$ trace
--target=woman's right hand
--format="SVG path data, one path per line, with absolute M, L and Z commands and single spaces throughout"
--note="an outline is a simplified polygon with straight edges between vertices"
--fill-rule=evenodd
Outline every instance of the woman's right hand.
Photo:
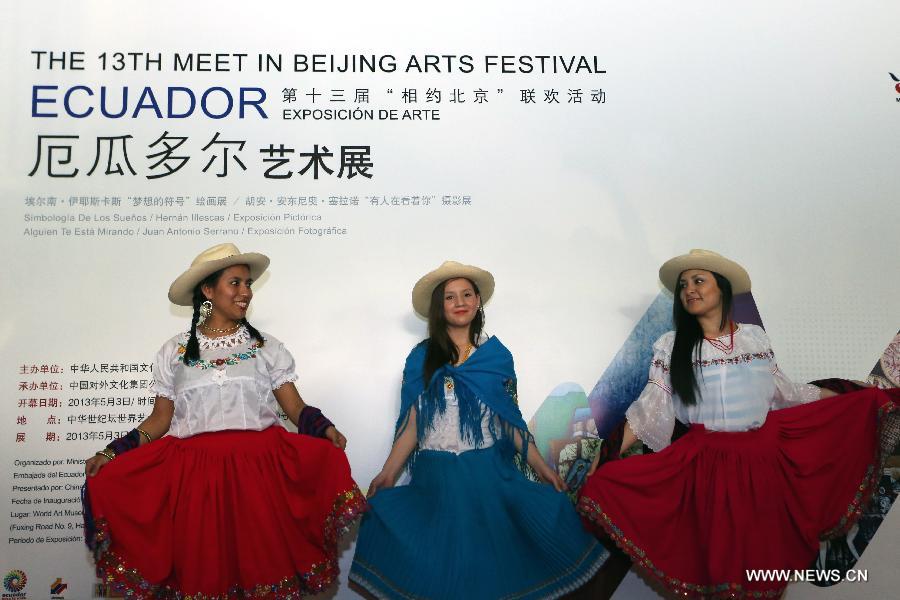
M 379 489 L 393 487 L 395 482 L 395 478 L 388 474 L 383 470 L 373 479 L 369 485 L 367 492 L 367 499 L 373 497 Z
M 94 456 L 86 461 L 85 470 L 86 475 L 90 477 L 95 476 L 104 465 L 111 460 L 105 456 L 99 454 Z
M 600 459 L 600 451 L 599 447 L 593 459 L 592 463 L 586 476 L 591 476 L 595 472 L 598 467 Z

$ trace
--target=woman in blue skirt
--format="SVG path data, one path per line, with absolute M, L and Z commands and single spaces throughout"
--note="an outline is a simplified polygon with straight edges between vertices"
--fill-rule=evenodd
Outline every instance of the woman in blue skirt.
M 419 279 L 412 292 L 414 311 L 428 319 L 430 337 L 413 348 L 406 361 L 394 444 L 382 470 L 369 486 L 370 508 L 362 523 L 349 579 L 377 598 L 519 599 L 556 598 L 575 590 L 591 579 L 609 555 L 602 545 L 584 531 L 575 510 L 563 492 L 565 484 L 542 459 L 518 407 L 513 357 L 497 338 L 483 335 L 484 314 L 482 306 L 493 294 L 494 278 L 488 271 L 450 261 Z M 408 486 L 392 487 L 407 465 L 412 478 Z M 526 479 L 523 470 L 549 484 L 545 485 Z

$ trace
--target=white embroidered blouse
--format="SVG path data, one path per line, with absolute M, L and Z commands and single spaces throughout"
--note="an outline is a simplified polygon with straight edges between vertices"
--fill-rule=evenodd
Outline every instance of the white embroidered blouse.
M 444 384 L 444 393 L 446 408 L 444 412 L 435 414 L 431 426 L 424 436 L 420 445 L 421 449 L 451 452 L 457 454 L 477 448 L 473 442 L 461 437 L 460 432 L 459 404 L 454 389 L 454 383 L 452 378 L 446 377 Z M 490 432 L 490 416 L 486 414 L 482 418 L 481 426 L 483 441 L 478 448 L 487 448 L 494 445 L 494 440 Z M 483 344 L 489 337 L 482 335 L 478 345 Z M 477 346 L 470 353 L 469 357 L 477 350 Z M 499 426 L 495 426 L 495 431 L 499 431 Z
M 675 332 L 671 331 L 660 337 L 653 346 L 654 354 L 649 371 L 649 381 L 639 397 L 626 411 L 626 417 L 635 435 L 656 452 L 670 444 L 676 418 L 686 424 L 702 423 L 707 429 L 718 431 L 746 431 L 762 426 L 769 411 L 810 402 L 819 399 L 820 388 L 807 384 L 794 384 L 778 369 L 768 336 L 761 327 L 749 324 L 740 324 L 735 331 L 733 348 L 729 353 L 705 341 L 701 345 L 700 362 L 694 361 L 695 374 L 700 392 L 697 403 L 692 406 L 685 406 L 671 388 L 669 371 Z M 728 344 L 730 334 L 718 339 Z
M 193 365 L 185 365 L 183 357 L 189 334 L 185 332 L 168 340 L 158 352 L 154 366 L 154 377 L 151 389 L 155 394 L 172 400 L 176 406 L 168 434 L 182 439 L 202 433 L 226 430 L 261 430 L 280 423 L 277 404 L 272 391 L 287 383 L 297 381 L 294 359 L 281 342 L 268 334 L 262 333 L 265 343 L 261 348 L 243 325 L 237 332 L 228 336 L 209 338 L 198 331 L 197 335 L 200 346 L 200 361 Z

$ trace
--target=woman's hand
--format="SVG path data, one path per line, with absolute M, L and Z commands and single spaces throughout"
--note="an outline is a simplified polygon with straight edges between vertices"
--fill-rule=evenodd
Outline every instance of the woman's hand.
M 104 465 L 111 460 L 105 456 L 99 454 L 94 456 L 86 461 L 85 470 L 86 475 L 90 477 L 95 476 Z
M 559 492 L 564 492 L 568 490 L 568 488 L 557 472 L 544 463 L 543 462 L 544 468 L 539 471 L 538 475 L 543 482 L 551 485 Z
M 383 488 L 389 488 L 393 487 L 396 480 L 396 478 L 383 470 L 370 482 L 367 492 L 367 499 L 373 497 L 377 492 L 379 490 Z
M 550 484 L 559 492 L 567 491 L 568 487 L 555 470 L 549 467 L 541 455 L 532 438 L 529 442 L 528 449 L 528 463 L 542 482 Z M 514 440 L 517 450 L 521 451 L 521 445 L 518 436 L 514 436 Z
M 325 432 L 325 437 L 330 441 L 337 447 L 341 449 L 345 449 L 347 444 L 347 440 L 345 436 L 338 431 L 334 426 L 330 426 Z
M 587 474 L 588 478 L 590 476 L 595 472 L 599 465 L 600 457 L 600 449 L 599 446 L 596 452 L 590 467 Z

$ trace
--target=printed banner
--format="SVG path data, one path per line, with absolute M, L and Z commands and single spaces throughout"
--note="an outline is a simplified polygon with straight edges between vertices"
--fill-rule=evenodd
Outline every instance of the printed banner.
M 140 423 L 153 409 L 153 358 L 164 341 L 190 327 L 190 310 L 167 302 L 167 288 L 201 250 L 224 241 L 271 257 L 271 268 L 255 285 L 249 317 L 256 327 L 281 339 L 297 361 L 300 395 L 327 413 L 349 440 L 347 452 L 355 479 L 365 488 L 390 450 L 404 358 L 427 331 L 409 300 L 415 280 L 447 259 L 478 265 L 496 276 L 496 294 L 486 305 L 486 332 L 499 337 L 515 356 L 520 406 L 547 460 L 577 480 L 593 449 L 645 384 L 651 344 L 670 327 L 671 298 L 656 279 L 661 262 L 694 248 L 710 248 L 743 263 L 753 280 L 745 321 L 764 321 L 782 369 L 794 380 L 867 379 L 896 387 L 896 369 L 885 350 L 900 324 L 896 184 L 900 114 L 900 8 L 874 2 L 806 8 L 768 1 L 738 7 L 700 1 L 675 6 L 653 1 L 554 5 L 539 3 L 374 3 L 225 5 L 211 2 L 130 4 L 101 1 L 11 3 L 0 26 L 0 58 L 6 91 L 0 95 L 0 211 L 7 286 L 0 325 L 3 355 L 0 477 L 7 535 L 0 541 L 1 599 L 114 597 L 96 578 L 83 538 L 80 496 L 85 459 Z M 869 575 L 900 585 L 895 570 L 886 566 Z M 341 555 L 344 579 L 352 554 L 352 538 Z M 343 578 L 335 597 L 353 597 Z M 896 465 L 884 481 L 896 490 Z M 847 592 L 865 595 L 864 582 Z

